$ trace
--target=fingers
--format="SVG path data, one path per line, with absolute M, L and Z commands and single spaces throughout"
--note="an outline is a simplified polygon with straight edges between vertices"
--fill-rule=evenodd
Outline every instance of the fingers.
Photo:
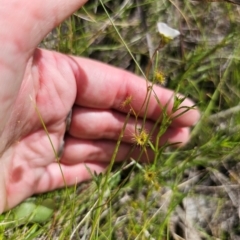
M 105 139 L 117 141 L 123 129 L 126 119 L 126 114 L 122 113 L 112 110 L 104 110 L 84 108 L 74 107 L 73 110 L 71 125 L 69 133 L 72 137 L 77 138 L 89 140 L 101 140 Z M 145 131 L 150 134 L 150 139 L 154 142 L 159 130 L 161 127 L 161 125 L 156 127 L 155 131 L 152 134 L 152 130 L 154 127 L 154 122 L 149 120 L 145 122 L 143 127 L 143 123 L 142 119 L 138 119 L 138 122 L 134 117 L 130 117 L 127 122 L 124 131 L 122 142 L 129 143 L 132 145 L 134 144 L 134 135 L 136 135 L 137 128 L 138 129 L 144 128 Z M 189 130 L 184 129 L 180 128 L 169 128 L 166 132 L 162 137 L 160 143 L 163 144 L 167 142 L 172 143 L 180 142 L 183 144 L 188 141 L 189 134 Z
M 55 162 L 46 167 L 46 169 L 43 173 L 37 184 L 35 189 L 35 193 L 39 193 L 53 190 L 64 186 L 64 182 L 65 180 L 67 185 L 73 185 L 78 183 L 92 178 L 92 174 L 97 173 L 103 172 L 106 170 L 115 148 L 117 142 L 109 141 L 93 141 L 81 140 L 69 137 L 66 140 L 64 153 L 61 159 L 61 171 L 59 165 Z M 132 145 L 124 143 L 119 148 L 117 156 L 115 160 L 118 161 L 123 160 L 130 156 L 137 160 L 143 160 L 147 161 L 145 153 L 144 152 L 141 158 L 142 159 L 138 159 L 141 149 L 136 147 L 134 149 Z M 182 129 L 179 133 L 181 137 L 184 137 L 184 134 L 188 134 L 188 129 Z M 148 156 L 151 160 L 153 152 L 148 148 Z M 174 133 L 175 138 L 179 137 Z M 171 135 L 171 131 L 166 134 Z M 62 176 L 62 172 L 64 176 L 64 180 Z M 134 150 L 131 152 L 132 148 Z
M 75 74 L 77 78 L 77 94 L 76 103 L 81 106 L 102 109 L 112 108 L 122 112 L 130 110 L 122 108 L 122 104 L 128 97 L 132 97 L 131 105 L 135 112 L 143 117 L 145 108 L 142 108 L 147 92 L 146 80 L 130 73 L 117 68 L 115 68 L 99 62 L 81 58 L 73 58 L 77 65 L 75 68 Z M 158 86 L 154 86 L 154 93 L 151 94 L 147 110 L 147 118 L 155 121 L 161 118 L 161 114 L 164 107 L 166 107 L 168 115 L 172 114 L 174 100 L 174 92 L 170 90 Z M 198 109 L 192 109 L 177 118 L 173 121 L 172 126 L 181 127 L 185 127 L 190 126 L 196 123 L 200 116 Z M 179 107 L 187 107 L 184 109 L 178 111 L 177 115 L 195 104 L 189 99 L 185 99 Z M 158 102 L 156 99 L 157 96 Z
M 65 145 L 63 154 L 61 158 L 61 163 L 70 165 L 75 164 L 82 162 L 102 162 L 108 163 L 112 157 L 116 147 L 117 140 L 104 139 L 88 140 L 84 139 L 80 139 L 69 136 L 67 136 L 65 140 Z M 130 142 L 125 141 L 121 141 L 120 147 L 119 147 L 115 161 L 119 161 L 128 160 L 130 156 L 137 160 L 141 151 L 141 147 L 137 145 L 133 138 L 126 139 Z M 160 138 L 160 145 L 167 143 L 179 143 L 184 144 L 188 141 L 189 137 L 189 128 L 169 128 L 164 135 Z M 148 155 L 151 159 L 153 152 L 149 147 L 148 150 Z M 138 160 L 145 161 L 145 156 Z M 152 143 L 155 145 L 155 141 L 153 139 Z

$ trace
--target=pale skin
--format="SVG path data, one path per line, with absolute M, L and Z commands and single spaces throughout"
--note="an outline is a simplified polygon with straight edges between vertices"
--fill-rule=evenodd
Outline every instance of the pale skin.
M 65 185 L 52 148 L 34 106 L 36 105 L 41 114 L 55 148 L 58 152 L 66 129 L 65 119 L 73 106 L 73 117 L 69 132 L 65 137 L 65 146 L 60 162 L 67 184 L 72 185 L 90 178 L 91 176 L 85 165 L 93 172 L 101 173 L 106 170 L 125 120 L 127 110 L 120 105 L 129 96 L 133 97 L 131 105 L 136 113 L 143 115 L 143 111 L 140 111 L 146 94 L 146 81 L 140 77 L 125 71 L 96 61 L 36 48 L 43 38 L 55 27 L 83 5 L 87 1 L 79 0 L 37 0 L 33 1 L 23 0 L 2 0 L 0 6 L 0 79 L 1 83 L 0 94 L 0 213 L 12 208 L 31 195 L 56 189 Z M 193 109 L 175 120 L 162 138 L 161 142 L 179 142 L 186 143 L 189 139 L 189 128 L 199 120 L 199 110 Z M 127 153 L 133 146 L 132 138 L 135 128 L 135 119 L 133 115 L 128 123 L 116 161 L 126 160 Z M 162 113 L 153 95 L 148 106 L 146 128 L 150 129 Z M 173 91 L 155 86 L 154 89 L 162 105 L 168 104 L 168 113 L 171 114 Z M 192 100 L 186 99 L 181 105 L 190 107 L 194 104 Z M 133 152 L 133 157 L 137 156 L 137 152 Z

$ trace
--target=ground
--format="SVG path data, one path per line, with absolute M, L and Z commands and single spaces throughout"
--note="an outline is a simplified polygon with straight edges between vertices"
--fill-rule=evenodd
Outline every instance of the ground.
M 152 164 L 138 164 L 135 158 L 120 165 L 115 165 L 109 174 L 97 176 L 93 180 L 65 190 L 57 191 L 28 199 L 26 203 L 33 203 L 37 206 L 45 206 L 52 214 L 40 221 L 35 215 L 40 214 L 36 208 L 30 217 L 23 220 L 17 220 L 16 209 L 0 216 L 0 239 L 55 239 L 220 239 L 240 239 L 239 217 L 240 167 L 239 162 L 240 118 L 239 114 L 240 82 L 240 27 L 239 7 L 230 3 L 178 0 L 125 0 L 119 4 L 118 1 L 96 1 L 92 0 L 46 37 L 40 46 L 61 52 L 93 58 L 128 70 L 141 75 L 138 64 L 150 80 L 154 80 L 155 71 L 161 72 L 165 79 L 165 86 L 192 98 L 201 111 L 202 117 L 200 121 L 192 130 L 192 139 L 186 147 L 177 149 L 172 146 L 164 146 L 157 150 L 157 161 Z M 161 39 L 155 25 L 161 21 L 181 32 L 181 36 L 162 47 L 154 59 L 154 69 L 148 73 L 150 55 L 159 44 Z M 164 131 L 163 127 L 158 131 Z

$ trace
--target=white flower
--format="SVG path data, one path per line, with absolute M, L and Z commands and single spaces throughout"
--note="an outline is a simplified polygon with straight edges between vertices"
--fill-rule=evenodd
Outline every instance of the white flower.
M 165 39 L 171 40 L 175 38 L 180 35 L 180 32 L 177 30 L 170 27 L 166 24 L 162 22 L 158 22 L 157 25 L 158 30 L 161 36 Z

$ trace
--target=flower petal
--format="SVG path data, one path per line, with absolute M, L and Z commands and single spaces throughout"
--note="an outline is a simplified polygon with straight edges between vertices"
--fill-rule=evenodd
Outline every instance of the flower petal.
M 173 39 L 180 35 L 180 32 L 177 30 L 170 27 L 166 24 L 162 22 L 158 22 L 157 25 L 158 30 L 160 34 L 164 36 L 166 38 Z

